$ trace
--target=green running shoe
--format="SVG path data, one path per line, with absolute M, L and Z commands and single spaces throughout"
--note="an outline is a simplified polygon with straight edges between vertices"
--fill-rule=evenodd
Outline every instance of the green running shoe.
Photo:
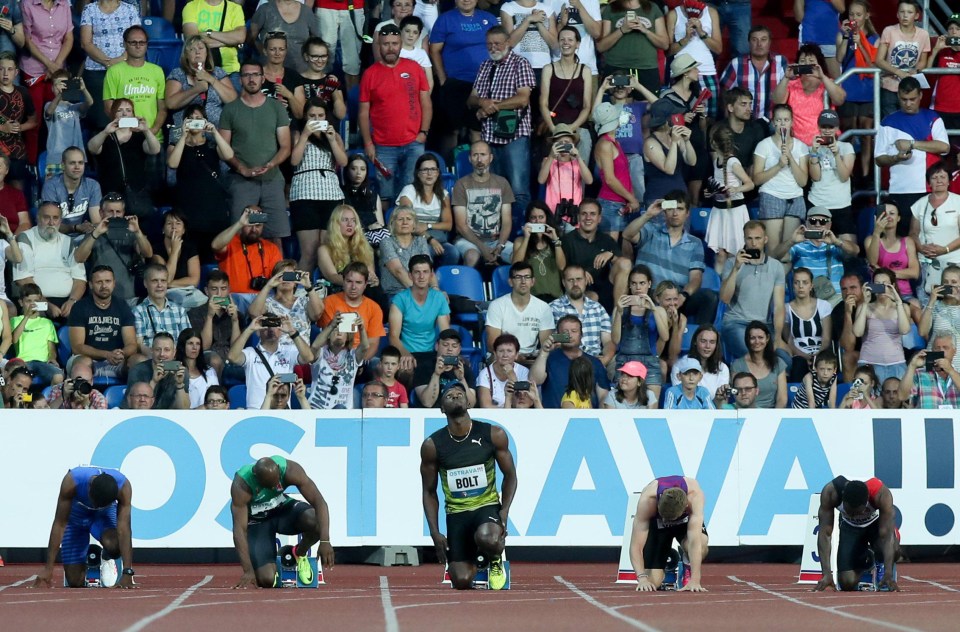
M 504 588 L 507 582 L 507 578 L 504 566 L 501 558 L 499 556 L 490 560 L 488 572 L 488 585 L 491 590 L 500 590 Z
M 299 581 L 304 585 L 308 585 L 312 584 L 314 577 L 313 570 L 309 562 L 309 557 L 305 555 L 306 556 L 297 556 L 297 570 Z

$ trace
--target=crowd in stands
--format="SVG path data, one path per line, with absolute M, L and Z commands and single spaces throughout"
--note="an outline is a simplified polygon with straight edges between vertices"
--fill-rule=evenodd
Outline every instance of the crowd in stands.
M 916 0 L 899 1 L 895 16 L 873 15 L 868 0 L 794 0 L 800 47 L 789 59 L 773 52 L 770 29 L 750 23 L 750 1 L 646 0 L 461 0 L 317 1 L 147 0 L 0 0 L 0 326 L 3 407 L 97 409 L 312 409 L 432 407 L 449 384 L 462 383 L 471 407 L 620 409 L 871 408 L 951 408 L 960 400 L 960 13 L 946 18 L 944 34 L 925 31 Z

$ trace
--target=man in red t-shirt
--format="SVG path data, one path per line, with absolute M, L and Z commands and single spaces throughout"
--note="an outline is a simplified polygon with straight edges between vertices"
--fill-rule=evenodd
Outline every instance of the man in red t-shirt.
M 10 167 L 10 159 L 4 154 L 0 152 L 0 213 L 7 219 L 11 231 L 15 234 L 19 234 L 32 227 L 24 193 L 5 181 Z
M 936 111 L 943 121 L 947 130 L 960 129 L 960 75 L 952 74 L 938 76 L 934 90 L 931 108 Z M 937 68 L 960 69 L 960 46 L 949 46 L 947 42 L 960 37 L 960 14 L 954 14 L 948 18 L 946 35 L 938 36 L 930 56 L 933 61 L 932 66 Z
M 415 161 L 424 153 L 424 146 L 432 118 L 432 106 L 428 84 L 424 70 L 417 62 L 399 57 L 401 42 L 399 27 L 388 23 L 380 30 L 379 45 L 381 60 L 365 71 L 360 83 L 359 126 L 366 156 L 377 165 L 380 197 L 392 204 L 402 187 L 413 181 Z
M 251 206 L 244 209 L 238 221 L 233 224 L 215 237 L 212 243 L 212 247 L 221 270 L 228 275 L 232 292 L 231 296 L 236 304 L 239 312 L 244 315 L 256 296 L 273 274 L 274 266 L 283 258 L 278 246 L 270 240 L 262 238 L 264 225 L 263 221 L 251 222 L 251 215 L 262 215 L 263 211 L 258 206 Z

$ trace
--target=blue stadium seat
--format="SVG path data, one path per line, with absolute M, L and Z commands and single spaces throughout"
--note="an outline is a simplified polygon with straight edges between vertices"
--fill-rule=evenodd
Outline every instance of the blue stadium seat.
M 228 395 L 230 402 L 230 409 L 236 409 L 245 408 L 246 406 L 247 389 L 246 384 L 240 384 L 229 388 Z
M 719 276 L 712 267 L 706 267 L 703 272 L 703 279 L 700 288 L 713 290 L 718 292 L 720 289 L 721 281 Z
M 792 408 L 796 395 L 800 388 L 804 388 L 802 383 L 788 383 L 788 395 L 787 408 Z
M 839 408 L 840 404 L 849 391 L 852 385 L 853 384 L 845 382 L 843 383 L 838 383 L 837 386 L 836 396 L 836 400 L 835 405 Z
M 106 388 L 103 394 L 106 399 L 107 405 L 109 409 L 119 408 L 123 401 L 127 389 L 127 385 L 115 385 Z
M 442 266 L 435 270 L 440 290 L 444 291 L 449 295 L 462 296 L 475 301 L 484 301 L 485 297 L 483 280 L 480 274 L 476 269 L 466 266 Z M 479 313 L 453 313 L 454 320 L 463 323 L 478 323 L 480 319 Z
M 173 25 L 162 17 L 144 17 L 142 21 L 142 25 L 146 31 L 149 39 L 149 46 L 147 52 L 147 60 L 160 66 L 166 75 L 179 66 L 179 61 L 183 44 L 183 41 L 179 38 Z
M 699 208 L 694 208 L 690 216 L 690 232 L 698 237 L 702 238 L 705 237 L 710 214 L 712 208 L 706 207 Z
M 161 17 L 153 16 L 142 18 L 141 23 L 150 41 L 150 47 L 152 47 L 155 40 L 170 40 L 179 39 L 177 33 L 173 24 Z
M 201 272 L 198 287 L 202 290 L 205 288 L 207 281 L 211 272 L 219 269 L 219 265 L 215 263 L 210 264 L 201 264 Z
M 718 303 L 717 312 L 714 322 L 714 325 L 719 331 L 720 329 L 723 317 L 728 308 L 727 304 L 722 301 Z
M 873 233 L 875 220 L 875 207 L 866 207 L 861 209 L 857 217 L 857 231 L 858 243 L 862 244 L 867 236 Z
M 511 288 L 508 282 L 511 265 L 501 265 L 494 270 L 492 277 L 493 298 L 495 299 L 510 293 L 511 292 Z
M 902 336 L 902 342 L 904 350 L 921 349 L 926 347 L 926 342 L 920 334 L 917 326 L 915 323 L 911 323 L 911 328 L 909 333 Z
M 684 330 L 681 345 L 681 354 L 685 354 L 688 353 L 692 346 L 694 336 L 698 327 L 694 324 L 690 322 Z
M 49 400 L 50 397 L 52 393 L 53 387 L 51 386 L 46 386 L 42 391 L 42 392 L 44 398 Z
M 38 183 L 38 189 L 42 190 L 43 185 L 45 178 L 45 174 L 47 163 L 47 153 L 48 152 L 44 151 L 39 154 L 38 159 L 37 167 Z
M 441 175 L 449 172 L 448 168 L 442 156 L 438 153 L 430 151 L 428 151 L 423 154 L 425 155 L 429 155 L 437 160 Z
M 456 153 L 455 160 L 455 174 L 458 179 L 470 174 L 473 170 L 472 164 L 470 162 L 469 150 L 466 150 Z
M 462 355 L 466 356 L 469 361 L 475 376 L 479 374 L 480 368 L 483 361 L 484 354 L 482 349 L 474 345 L 473 337 L 469 330 L 459 325 L 452 325 L 452 328 L 456 330 L 460 333 L 462 340 Z
M 67 360 L 72 356 L 72 349 L 69 338 L 69 327 L 65 325 L 57 329 L 58 343 L 58 358 L 61 365 L 65 368 Z

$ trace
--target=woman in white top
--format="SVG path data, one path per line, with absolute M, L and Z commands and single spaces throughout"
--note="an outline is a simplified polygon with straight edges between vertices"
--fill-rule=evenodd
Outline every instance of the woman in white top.
M 793 110 L 788 104 L 778 104 L 773 107 L 773 133 L 758 144 L 754 151 L 753 178 L 754 184 L 759 187 L 759 210 L 758 219 L 764 223 L 768 237 L 767 254 L 775 252 L 783 240 L 784 235 L 792 235 L 806 216 L 806 208 L 803 196 L 803 188 L 808 182 L 808 146 L 793 136 Z
M 477 377 L 478 405 L 482 408 L 503 408 L 507 397 L 507 384 L 528 381 L 529 375 L 528 368 L 516 362 L 520 348 L 520 344 L 517 338 L 511 334 L 500 334 L 493 343 L 494 362 L 481 371 Z M 537 385 L 529 385 L 535 389 Z
M 930 294 L 930 300 L 923 312 L 919 325 L 919 334 L 929 341 L 928 349 L 932 348 L 933 342 L 938 335 L 951 334 L 954 339 L 955 346 L 960 345 L 960 267 L 951 264 L 942 272 L 941 285 L 934 286 Z M 960 367 L 960 354 L 956 354 L 953 361 L 954 368 Z
M 219 381 L 216 371 L 207 365 L 206 358 L 203 351 L 200 332 L 192 328 L 187 328 L 182 331 L 177 342 L 176 353 L 176 360 L 180 361 L 185 367 L 189 381 L 188 392 L 191 409 L 203 406 L 207 390 L 211 386 L 219 385 Z
M 516 0 L 502 4 L 500 10 L 501 25 L 510 33 L 508 41 L 514 52 L 528 61 L 535 70 L 539 70 L 551 62 L 551 51 L 558 49 L 558 31 L 554 11 L 548 4 L 534 0 Z
M 948 191 L 950 180 L 949 166 L 942 160 L 929 167 L 925 176 L 931 192 L 912 205 L 911 235 L 916 237 L 919 243 L 919 252 L 924 282 L 924 290 L 928 295 L 934 286 L 940 284 L 943 270 L 950 264 L 960 264 L 960 196 Z
M 721 385 L 730 384 L 730 369 L 722 360 L 723 354 L 718 330 L 711 324 L 706 324 L 698 327 L 694 335 L 692 347 L 686 356 L 698 360 L 703 368 L 702 378 L 699 385 L 707 389 L 712 399 L 715 395 L 717 390 Z M 681 384 L 677 363 L 674 363 L 671 373 L 671 382 L 675 385 Z
M 815 356 L 822 349 L 829 349 L 832 341 L 832 307 L 828 301 L 816 298 L 813 286 L 813 276 L 811 271 L 803 266 L 793 270 L 793 285 L 794 299 L 788 303 L 782 335 L 786 345 L 786 351 L 793 357 L 788 382 L 800 382 L 806 374 L 811 372 Z
M 711 90 L 712 96 L 706 101 L 706 117 L 711 120 L 718 120 L 718 107 L 720 92 L 717 80 L 717 69 L 714 56 L 722 54 L 723 46 L 721 25 L 717 9 L 706 5 L 698 17 L 688 16 L 689 9 L 682 2 L 667 14 L 667 32 L 673 37 L 667 55 L 676 56 L 682 53 L 690 54 L 697 62 L 701 87 Z
M 449 243 L 449 233 L 454 225 L 450 198 L 447 194 L 442 182 L 438 159 L 433 153 L 425 153 L 416 160 L 414 182 L 405 186 L 401 191 L 395 205 L 412 207 L 416 214 L 416 222 L 413 234 L 435 238 L 431 243 L 435 254 L 441 256 L 436 265 L 457 265 L 460 260 L 460 254 L 456 247 Z

